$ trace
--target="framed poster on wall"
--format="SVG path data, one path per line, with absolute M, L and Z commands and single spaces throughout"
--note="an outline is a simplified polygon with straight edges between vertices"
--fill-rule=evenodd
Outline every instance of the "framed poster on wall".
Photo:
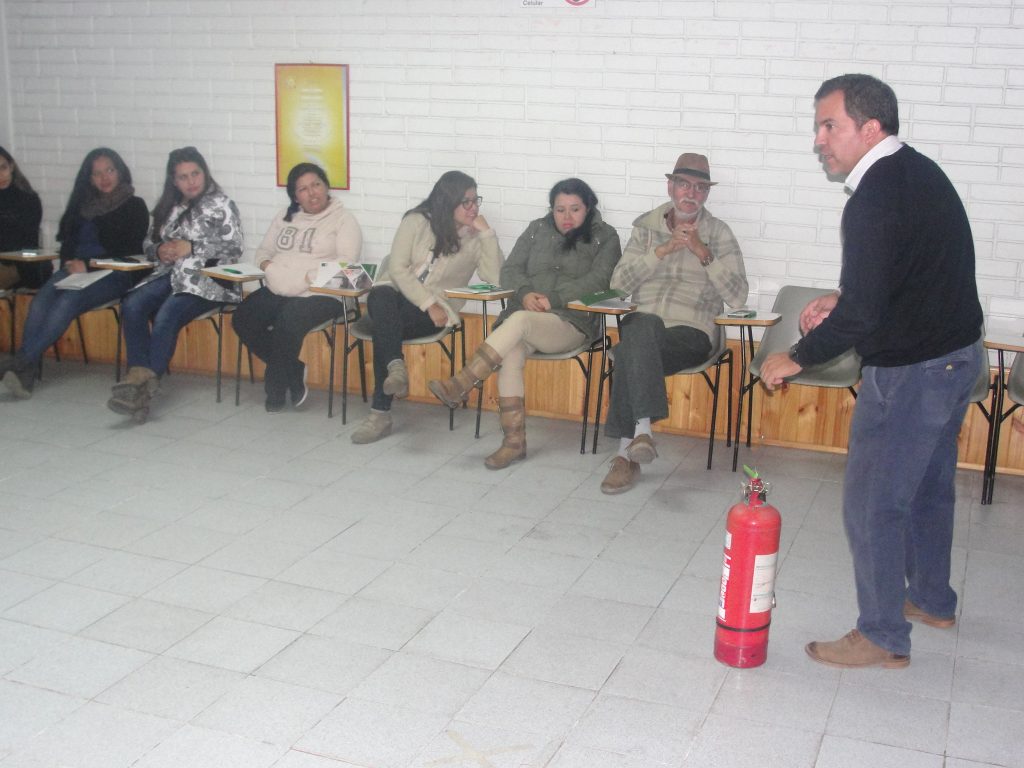
M 286 186 L 288 172 L 299 162 L 312 162 L 322 167 L 327 173 L 332 189 L 349 189 L 349 142 L 348 65 L 338 64 L 275 64 L 276 139 L 277 147 L 277 186 Z

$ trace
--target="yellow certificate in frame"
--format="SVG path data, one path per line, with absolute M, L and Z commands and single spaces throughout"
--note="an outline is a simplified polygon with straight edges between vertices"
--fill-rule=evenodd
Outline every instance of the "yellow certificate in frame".
M 349 156 L 348 65 L 334 64 L 275 64 L 277 162 L 277 186 L 286 186 L 288 172 L 298 163 L 309 162 L 317 164 L 326 171 L 332 189 L 349 189 Z

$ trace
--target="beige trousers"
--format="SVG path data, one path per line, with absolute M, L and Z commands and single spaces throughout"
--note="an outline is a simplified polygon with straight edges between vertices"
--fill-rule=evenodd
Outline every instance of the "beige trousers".
M 583 344 L 586 339 L 585 334 L 563 318 L 550 313 L 521 310 L 513 313 L 496 329 L 489 335 L 486 341 L 502 358 L 502 366 L 497 375 L 499 395 L 503 397 L 522 397 L 525 393 L 523 372 L 527 356 L 533 352 L 552 353 L 569 351 Z

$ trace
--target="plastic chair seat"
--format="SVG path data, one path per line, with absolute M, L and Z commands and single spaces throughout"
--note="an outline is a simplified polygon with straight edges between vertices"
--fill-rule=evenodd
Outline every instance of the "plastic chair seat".
M 782 286 L 771 311 L 781 314 L 781 318 L 777 324 L 767 328 L 750 365 L 750 372 L 759 379 L 761 366 L 768 355 L 778 352 L 787 352 L 801 337 L 799 326 L 799 316 L 804 307 L 813 299 L 829 294 L 832 290 L 799 286 Z M 790 383 L 820 387 L 846 387 L 856 396 L 853 386 L 861 379 L 861 359 L 855 350 L 851 349 L 843 354 L 823 364 L 804 368 L 800 373 L 790 379 Z

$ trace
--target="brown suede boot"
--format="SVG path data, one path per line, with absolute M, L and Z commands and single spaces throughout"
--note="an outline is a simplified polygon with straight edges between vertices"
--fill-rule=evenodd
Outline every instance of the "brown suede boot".
M 490 469 L 502 469 L 508 467 L 511 463 L 526 458 L 525 418 L 524 397 L 499 397 L 499 414 L 500 424 L 504 437 L 501 447 L 485 459 L 485 466 Z
M 429 381 L 428 386 L 430 390 L 439 400 L 452 409 L 458 408 L 467 398 L 473 388 L 488 378 L 501 364 L 501 358 L 494 349 L 485 342 L 478 347 L 476 352 L 466 366 L 453 377 L 443 380 L 438 379 Z
M 155 372 L 148 368 L 135 366 L 129 369 L 123 381 L 115 385 L 112 389 L 111 398 L 107 401 L 108 408 L 116 413 L 132 416 L 138 420 L 147 417 L 150 398 L 159 389 L 159 380 Z

